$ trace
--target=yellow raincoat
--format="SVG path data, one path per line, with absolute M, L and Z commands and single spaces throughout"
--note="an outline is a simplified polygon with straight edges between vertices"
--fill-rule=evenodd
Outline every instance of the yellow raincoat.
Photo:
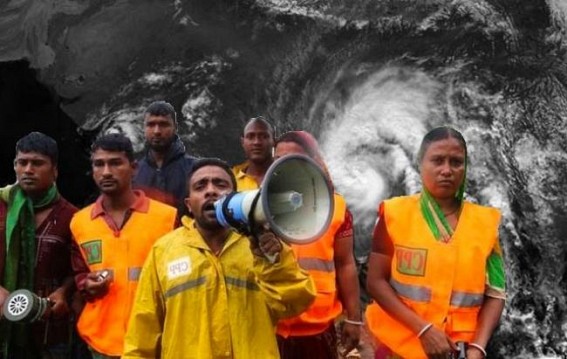
M 262 258 L 255 257 L 250 251 L 248 238 L 231 231 L 221 253 L 216 257 L 188 217 L 183 217 L 183 226 L 158 240 L 149 255 L 142 271 L 125 341 L 125 350 L 122 358 L 244 358 L 279 358 L 275 330 L 278 319 L 298 315 L 310 305 L 315 296 L 315 288 L 307 273 L 299 268 L 291 249 L 285 244 L 278 263 L 271 264 Z

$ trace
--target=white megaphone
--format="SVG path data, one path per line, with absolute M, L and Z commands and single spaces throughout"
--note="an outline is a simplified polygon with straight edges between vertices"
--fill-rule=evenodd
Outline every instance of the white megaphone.
M 303 155 L 286 155 L 277 160 L 269 167 L 259 190 L 233 192 L 215 202 L 215 211 L 218 222 L 225 227 L 232 227 L 238 231 L 250 234 L 259 226 L 267 223 L 270 228 L 278 237 L 287 242 L 295 244 L 306 244 L 314 241 L 322 236 L 327 230 L 332 218 L 334 209 L 334 195 L 323 171 L 312 159 Z

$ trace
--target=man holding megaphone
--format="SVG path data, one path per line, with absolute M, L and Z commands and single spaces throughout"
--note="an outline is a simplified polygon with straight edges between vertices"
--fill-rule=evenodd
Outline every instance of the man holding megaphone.
M 216 215 L 214 202 L 234 191 L 236 184 L 234 174 L 226 163 L 217 159 L 201 159 L 196 161 L 188 178 L 188 196 L 185 201 L 193 220 L 186 216 L 182 218 L 182 227 L 164 236 L 154 245 L 143 268 L 125 342 L 124 358 L 279 358 L 274 328 L 279 319 L 299 314 L 309 306 L 315 295 L 314 285 L 306 272 L 300 269 L 290 248 L 270 231 L 260 229 L 256 241 L 219 223 Z M 266 257 L 275 259 L 272 264 Z
M 277 337 L 281 357 L 285 359 L 332 359 L 338 357 L 339 351 L 343 354 L 349 353 L 358 345 L 362 323 L 359 300 L 359 289 L 353 251 L 353 239 L 352 216 L 348 210 L 344 198 L 335 192 L 316 140 L 312 135 L 304 131 L 292 131 L 283 134 L 276 141 L 275 155 L 276 161 L 266 170 L 260 188 L 230 194 L 215 204 L 216 213 L 219 223 L 244 232 L 253 232 L 259 225 L 267 225 L 281 239 L 290 244 L 301 268 L 308 271 L 314 280 L 318 296 L 308 309 L 299 316 L 280 321 L 277 330 Z M 344 313 L 345 318 L 342 322 L 341 345 L 339 350 L 335 328 L 335 320 Z

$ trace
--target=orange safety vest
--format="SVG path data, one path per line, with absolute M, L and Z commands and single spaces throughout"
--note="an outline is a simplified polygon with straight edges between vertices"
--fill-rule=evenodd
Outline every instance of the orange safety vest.
M 82 254 L 91 271 L 96 271 L 105 269 L 111 271 L 113 280 L 106 295 L 92 302 L 86 303 L 77 323 L 77 328 L 82 338 L 97 352 L 110 356 L 122 356 L 124 338 L 140 272 L 146 257 L 155 241 L 167 233 L 173 230 L 176 217 L 176 209 L 148 198 L 150 202 L 148 210 L 145 214 L 134 210 L 122 229 L 116 234 L 111 230 L 102 215 L 92 219 L 91 214 L 94 204 L 87 207 L 76 213 L 72 220 L 70 227 L 74 238 L 81 249 Z
M 346 204 L 344 198 L 338 194 L 334 194 L 334 211 L 331 223 L 326 233 L 317 241 L 304 245 L 291 245 L 300 267 L 308 271 L 314 282 L 317 290 L 317 295 L 311 306 L 304 312 L 296 317 L 278 321 L 277 333 L 283 337 L 315 335 L 323 332 L 336 317 L 342 313 L 342 306 L 337 294 L 334 254 L 334 245 L 336 233 L 344 222 L 346 210 Z
M 419 195 L 394 198 L 384 202 L 384 216 L 386 228 L 395 248 L 392 259 L 390 284 L 403 302 L 421 317 L 446 333 L 454 341 L 473 341 L 476 329 L 478 313 L 483 303 L 486 277 L 486 261 L 497 241 L 500 212 L 496 209 L 464 202 L 459 221 L 451 241 L 446 244 L 436 240 L 430 230 L 420 211 Z M 401 357 L 414 359 L 427 358 L 416 334 L 387 313 L 376 302 L 367 307 L 366 317 L 369 328 L 379 341 Z

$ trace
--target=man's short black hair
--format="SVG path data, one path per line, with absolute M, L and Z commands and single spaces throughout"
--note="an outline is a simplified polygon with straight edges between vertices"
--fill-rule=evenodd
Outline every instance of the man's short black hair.
M 100 137 L 95 140 L 91 147 L 91 153 L 93 153 L 99 149 L 112 152 L 124 152 L 129 160 L 130 162 L 134 162 L 134 154 L 133 147 L 132 143 L 129 138 L 122 134 L 116 133 L 112 133 L 110 134 L 106 134 Z
M 52 138 L 40 132 L 32 132 L 18 140 L 15 147 L 16 156 L 18 152 L 27 153 L 32 152 L 36 152 L 49 157 L 53 165 L 57 166 L 58 160 L 58 147 L 56 141 Z
M 240 136 L 244 137 L 246 130 L 250 125 L 259 122 L 257 123 L 262 123 L 267 129 L 267 130 L 271 135 L 273 139 L 275 136 L 274 128 L 273 127 L 270 123 L 270 122 L 266 120 L 267 119 L 262 116 L 257 116 L 259 117 L 254 117 L 249 119 L 243 129 L 242 135 Z
M 192 168 L 188 175 L 187 180 L 187 186 L 188 194 L 190 194 L 190 188 L 189 184 L 194 173 L 201 168 L 207 166 L 215 166 L 221 168 L 229 175 L 234 191 L 236 191 L 237 187 L 236 180 L 235 176 L 230 166 L 224 161 L 220 159 L 216 158 L 201 158 L 196 160 L 193 164 Z
M 166 117 L 170 116 L 174 123 L 177 124 L 176 113 L 174 107 L 169 103 L 165 101 L 155 101 L 148 106 L 145 111 L 143 115 L 162 116 Z

